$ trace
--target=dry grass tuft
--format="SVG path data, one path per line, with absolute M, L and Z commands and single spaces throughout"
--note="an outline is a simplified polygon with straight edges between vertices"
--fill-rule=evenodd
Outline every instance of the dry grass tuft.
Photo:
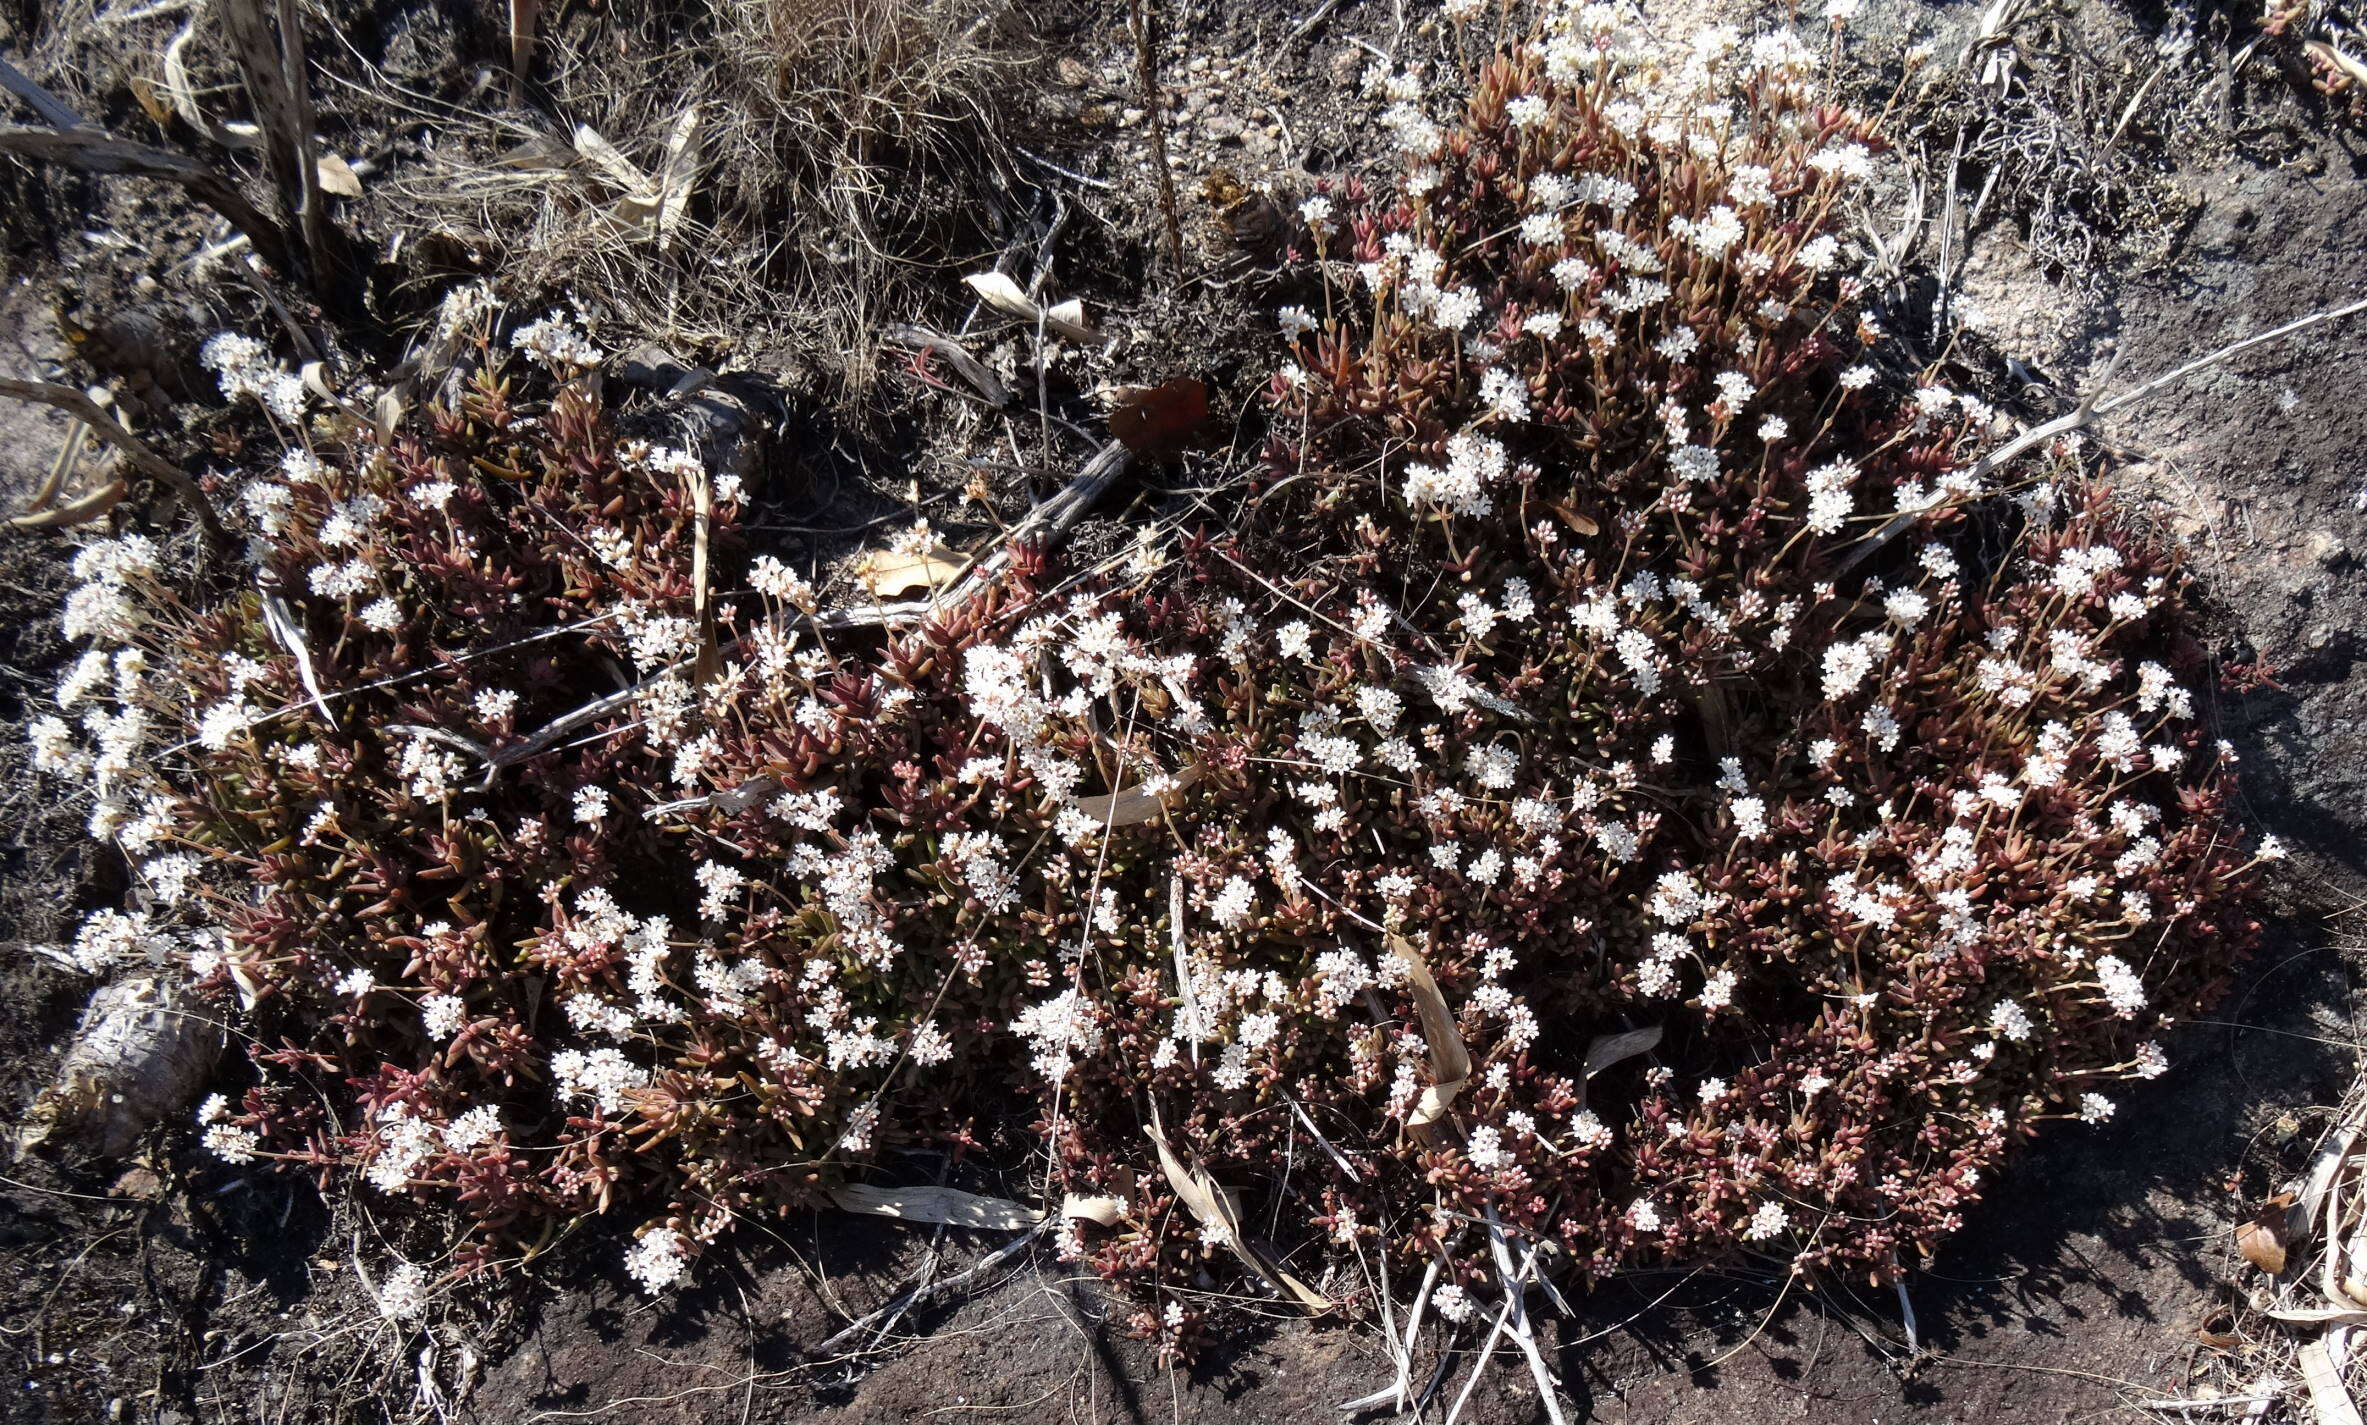
M 1002 244 L 994 229 L 1009 208 L 1011 129 L 1027 115 L 1034 70 L 1015 6 L 959 0 L 636 0 L 568 19 L 541 41 L 533 91 L 541 111 L 479 116 L 431 177 L 406 184 L 403 200 L 459 231 L 515 291 L 572 292 L 601 326 L 804 368 L 822 396 L 857 404 L 872 387 L 882 326 L 950 299 L 949 273 Z M 588 127 L 656 185 L 687 109 L 699 110 L 683 167 L 693 175 L 677 228 L 634 222 L 633 195 L 614 164 L 587 158 L 579 127 Z

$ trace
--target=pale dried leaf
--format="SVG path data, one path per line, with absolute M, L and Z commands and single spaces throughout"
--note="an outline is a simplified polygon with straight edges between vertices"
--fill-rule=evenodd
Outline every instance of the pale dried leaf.
M 2296 1324 L 2330 1324 L 2367 1325 L 2367 1309 L 2335 1307 L 2299 1307 L 2295 1308 L 2271 1308 L 2264 1313 L 2271 1318 Z
M 998 271 L 989 271 L 964 277 L 965 283 L 987 304 L 1007 314 L 1032 322 L 1041 314 L 1041 309 L 1009 275 Z
M 2296 1204 L 2301 1226 L 2291 1239 L 2296 1245 L 2303 1244 L 2325 1228 L 2323 1214 L 2338 1173 L 2359 1132 L 2359 1125 L 2353 1123 L 2340 1126 L 2321 1146 L 2314 1158 L 2304 1187 Z
M 395 428 L 406 408 L 406 401 L 400 387 L 389 387 L 380 393 L 375 403 L 373 418 L 373 428 L 380 444 L 390 444 Z
M 659 204 L 656 197 L 648 195 L 630 195 L 620 199 L 602 214 L 602 231 L 609 237 L 620 242 L 642 242 L 655 238 Z
M 1663 1032 L 1661 1026 L 1653 1026 L 1594 1038 L 1589 1044 L 1583 1063 L 1582 1075 L 1589 1077 L 1623 1060 L 1649 1051 L 1659 1044 Z
M 1174 785 L 1162 796 L 1148 793 L 1140 783 L 1111 794 L 1078 798 L 1075 803 L 1078 810 L 1099 826 L 1115 828 L 1135 825 L 1159 818 L 1181 792 L 1199 780 L 1202 771 L 1196 763 L 1185 767 L 1172 778 Z
M 1068 339 L 1083 342 L 1099 342 L 1105 339 L 1103 335 L 1091 327 L 1086 319 L 1081 299 L 1070 298 L 1045 310 L 1045 324 L 1047 329 Z
M 836 1205 L 847 1211 L 914 1222 L 983 1230 L 1021 1230 L 1034 1226 L 1042 1214 L 1017 1202 L 939 1187 L 923 1186 L 890 1189 L 851 1183 L 836 1190 L 832 1196 Z
M 854 578 L 874 597 L 889 598 L 916 590 L 935 591 L 953 583 L 968 567 L 969 560 L 940 547 L 924 553 L 902 554 L 886 551 L 869 551 L 858 561 L 853 570 Z
M 2322 1337 L 2304 1344 L 2299 1350 L 2299 1363 L 2318 1425 L 2366 1425 L 2344 1382 L 2329 1338 Z
M 966 277 L 964 281 L 987 304 L 1009 315 L 1032 324 L 1040 323 L 1046 330 L 1066 339 L 1083 342 L 1100 342 L 1103 337 L 1084 323 L 1082 304 L 1072 299 L 1047 310 L 1029 296 L 1010 275 L 997 271 L 991 271 Z
M 1114 1226 L 1127 1215 L 1127 1202 L 1118 1196 L 1090 1196 L 1070 1194 L 1064 1198 L 1060 1215 L 1065 1218 L 1087 1220 L 1105 1227 Z
M 363 187 L 359 176 L 345 160 L 335 154 L 323 154 L 316 159 L 317 182 L 322 191 L 339 196 L 356 199 L 363 197 Z
M 578 125 L 573 135 L 576 151 L 613 183 L 629 195 L 644 200 L 654 208 L 657 201 L 657 190 L 651 179 L 603 136 L 588 125 Z
M 1408 987 L 1418 1009 L 1428 1050 L 1433 1083 L 1425 1088 L 1408 1121 L 1408 1128 L 1423 1128 L 1442 1119 L 1471 1074 L 1471 1061 L 1452 1014 L 1421 952 L 1402 936 L 1390 934 L 1387 945 L 1408 966 Z
M 303 363 L 299 373 L 301 382 L 308 392 L 329 403 L 342 405 L 342 401 L 328 382 L 326 363 L 316 360 Z
M 656 220 L 658 239 L 661 249 L 669 245 L 684 215 L 698 168 L 698 150 L 694 142 L 699 126 L 699 107 L 694 104 L 679 115 L 669 136 L 658 179 L 660 199 Z

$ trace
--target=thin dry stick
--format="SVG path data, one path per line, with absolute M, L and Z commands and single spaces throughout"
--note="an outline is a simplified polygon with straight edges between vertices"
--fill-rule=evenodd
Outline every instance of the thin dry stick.
M 2034 447 L 2143 399 L 2180 380 L 2252 348 L 2367 310 L 2367 296 L 2343 306 L 2310 314 L 2272 330 L 2232 343 L 2107 401 L 2098 401 L 2094 392 L 2074 410 L 2028 430 L 1976 462 L 1967 473 L 1975 483 Z M 1920 510 L 1898 514 L 1856 547 L 1838 566 L 1836 573 L 1845 575 L 1930 511 Z M 2104 379 L 2109 380 L 2113 368 L 2108 368 Z
M 1183 255 L 1178 205 L 1166 140 L 1166 120 L 1157 79 L 1154 26 L 1149 0 L 1132 0 L 1131 15 L 1137 54 L 1137 81 L 1141 99 L 1148 115 L 1153 164 L 1158 184 L 1167 250 L 1173 274 L 1179 282 L 1183 276 Z
M 1013 546 L 1039 535 L 1049 545 L 1074 525 L 1132 459 L 1132 453 L 1116 441 L 1106 444 L 1061 493 L 1039 504 L 1015 527 L 1001 549 L 976 563 L 936 601 L 906 601 L 864 609 L 822 611 L 809 617 L 813 627 L 827 631 L 872 626 L 949 612 L 982 592 L 1011 561 Z M 501 771 L 542 754 L 577 729 L 632 704 L 647 686 L 639 684 L 596 699 L 556 718 L 534 734 L 493 754 L 470 745 L 486 763 L 485 786 Z M 696 660 L 686 660 L 660 671 L 659 677 L 669 676 Z M 667 805 L 674 811 L 696 803 L 697 799 Z M 735 640 L 725 652 L 737 649 L 741 640 Z
M 140 471 L 176 490 L 192 505 L 208 534 L 218 539 L 228 537 L 201 489 L 187 473 L 155 452 L 80 389 L 56 383 L 0 378 L 0 395 L 49 405 L 83 421 L 92 431 L 117 448 Z
M 1131 451 L 1114 440 L 1104 445 L 1063 491 L 1035 506 L 1009 533 L 996 551 L 974 564 L 938 598 L 820 612 L 811 617 L 814 627 L 826 631 L 863 627 L 925 617 L 957 608 L 983 591 L 1012 561 L 1012 547 L 1040 537 L 1047 546 L 1066 534 L 1133 459 Z
M 200 202 L 216 211 L 247 237 L 255 250 L 282 272 L 292 270 L 291 249 L 285 232 L 244 198 L 227 178 L 213 168 L 177 153 L 117 138 L 92 128 L 53 130 L 0 126 L 0 151 L 44 160 L 89 173 L 156 178 L 179 184 Z
M 4 59 L 0 57 L 0 86 L 15 94 L 36 110 L 44 122 L 58 129 L 73 129 L 85 127 L 84 121 L 60 100 Z
M 816 1356 L 826 1356 L 867 1334 L 874 1326 L 975 1282 L 1019 1255 L 1047 1231 L 1054 1219 L 1048 1217 L 982 1259 L 970 1269 L 950 1277 L 936 1278 L 911 1287 L 884 1306 L 853 1322 L 821 1343 L 816 1349 Z

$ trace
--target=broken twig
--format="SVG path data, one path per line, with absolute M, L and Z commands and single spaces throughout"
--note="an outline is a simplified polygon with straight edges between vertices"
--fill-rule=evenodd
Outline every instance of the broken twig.
M 191 503 L 208 534 L 218 540 L 228 536 L 196 481 L 174 463 L 164 459 L 80 389 L 56 383 L 0 378 L 0 396 L 33 401 L 56 408 L 84 422 L 91 430 L 119 450 L 137 469 L 173 489 Z

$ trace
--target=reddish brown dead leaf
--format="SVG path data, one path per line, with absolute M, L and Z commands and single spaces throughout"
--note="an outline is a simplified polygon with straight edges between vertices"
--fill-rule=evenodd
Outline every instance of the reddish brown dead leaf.
M 1201 380 L 1184 376 L 1153 387 L 1121 387 L 1109 417 L 1110 433 L 1130 450 L 1155 455 L 1177 455 L 1207 423 L 1209 416 L 1207 389 Z
M 2288 1210 L 2296 1199 L 2294 1193 L 2286 1192 L 2269 1199 L 2252 1218 L 2238 1225 L 2236 1232 L 2238 1250 L 2247 1262 L 2272 1276 L 2282 1274 L 2288 1259 L 2288 1244 L 2285 1237 Z
M 1547 507 L 1569 527 L 1575 532 L 1583 536 L 1593 536 L 1599 533 L 1599 525 L 1592 519 L 1580 513 L 1566 502 L 1553 502 Z

